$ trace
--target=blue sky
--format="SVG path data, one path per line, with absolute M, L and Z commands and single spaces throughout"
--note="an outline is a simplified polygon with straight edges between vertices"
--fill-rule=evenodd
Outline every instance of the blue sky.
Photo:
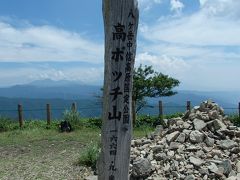
M 103 81 L 103 63 L 104 41 L 102 13 L 102 5 L 100 0 L 20 0 L 0 0 L 0 86 L 7 86 L 27 83 L 36 80 L 50 78 L 54 80 L 73 80 L 91 84 L 101 85 Z M 239 81 L 240 73 L 239 69 L 240 65 L 240 1 L 232 0 L 139 0 L 140 18 L 138 36 L 138 46 L 135 66 L 142 64 L 153 65 L 154 69 L 179 79 L 181 83 L 180 89 L 193 90 L 240 90 L 240 85 Z

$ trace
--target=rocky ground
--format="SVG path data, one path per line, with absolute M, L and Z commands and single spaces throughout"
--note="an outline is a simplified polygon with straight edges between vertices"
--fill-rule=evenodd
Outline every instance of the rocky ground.
M 233 125 L 224 114 L 224 110 L 215 103 L 209 100 L 208 100 L 195 107 L 190 111 L 186 112 L 182 118 L 176 118 L 165 120 L 166 127 L 158 126 L 154 133 L 145 138 L 132 140 L 130 172 L 131 174 L 131 179 L 146 179 L 150 180 L 177 179 L 189 180 L 200 179 L 224 179 L 233 180 L 240 179 L 240 128 Z

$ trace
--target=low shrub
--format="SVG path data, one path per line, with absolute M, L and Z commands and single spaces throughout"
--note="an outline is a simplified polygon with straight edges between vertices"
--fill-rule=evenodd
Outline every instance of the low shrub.
M 136 128 L 141 127 L 148 127 L 146 126 L 150 127 L 154 127 L 157 121 L 159 121 L 159 117 L 155 116 L 145 115 L 141 115 L 137 117 L 135 126 Z
M 18 122 L 13 120 L 9 118 L 4 117 L 0 117 L 0 132 L 4 132 L 17 129 L 19 126 Z
M 230 115 L 229 118 L 232 123 L 235 123 L 233 124 L 240 127 L 240 119 L 239 115 L 235 114 L 234 115 Z
M 77 129 L 83 126 L 83 123 L 81 121 L 80 113 L 76 111 L 69 110 L 65 110 L 63 114 L 63 119 L 69 122 L 70 122 L 71 125 L 73 129 Z
M 166 115 L 164 115 L 163 118 L 165 119 L 169 119 L 173 118 L 182 117 L 184 114 L 185 113 L 177 112 L 172 114 Z
M 87 125 L 86 123 L 87 127 L 94 127 L 101 128 L 102 126 L 102 119 L 100 118 L 94 117 L 96 118 L 89 118 L 87 121 Z
M 91 169 L 96 169 L 97 160 L 98 160 L 100 153 L 100 143 L 92 142 L 90 144 L 86 146 L 85 150 L 82 153 L 81 151 L 80 157 L 78 163 L 79 165 L 83 165 L 93 168 Z

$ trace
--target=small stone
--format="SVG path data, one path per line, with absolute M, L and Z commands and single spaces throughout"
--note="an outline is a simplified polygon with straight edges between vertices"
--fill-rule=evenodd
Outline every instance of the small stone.
M 169 148 L 169 150 L 175 150 L 179 148 L 182 144 L 177 142 L 171 142 Z
M 175 141 L 178 136 L 180 133 L 179 131 L 176 131 L 172 133 L 167 135 L 166 137 L 167 141 L 167 142 L 171 143 L 169 142 Z
M 167 172 L 170 170 L 170 164 L 169 163 L 165 165 L 163 169 L 166 173 Z
M 189 159 L 191 164 L 192 163 L 194 165 L 199 167 L 200 166 L 204 163 L 204 161 L 198 158 L 192 157 L 192 155 Z
M 240 173 L 240 162 L 239 160 L 236 164 L 236 167 L 237 173 Z
M 177 178 L 175 179 L 180 179 L 180 175 L 177 171 L 173 171 L 172 173 L 173 177 Z
M 191 164 L 189 164 L 184 167 L 187 169 L 193 169 L 195 167 Z
M 98 176 L 89 176 L 84 179 L 85 180 L 98 180 Z
M 203 175 L 208 175 L 209 173 L 208 168 L 204 167 L 203 167 L 199 169 L 199 173 Z
M 134 140 L 135 147 L 136 146 L 141 146 L 142 144 L 142 140 L 140 139 L 136 139 L 138 140 Z
M 208 180 L 208 175 L 204 175 L 203 180 Z
M 191 125 L 189 123 L 185 122 L 183 124 L 184 129 L 188 129 Z
M 186 137 L 185 133 L 180 133 L 177 139 L 176 140 L 177 142 L 184 143 L 186 138 Z
M 193 122 L 195 130 L 201 130 L 205 127 L 206 127 L 207 124 L 202 120 L 196 118 L 196 119 L 193 120 Z
M 195 176 L 193 175 L 189 175 L 183 180 L 195 180 Z
M 209 137 L 206 137 L 205 140 L 206 145 L 209 147 L 213 147 L 214 143 L 214 139 Z
M 217 119 L 216 118 L 213 122 L 214 129 L 217 131 L 218 130 L 223 130 L 227 128 L 225 124 L 221 121 Z
M 162 151 L 164 147 L 164 145 L 155 145 L 157 146 L 153 146 L 152 149 L 153 153 L 157 153 Z
M 228 177 L 235 176 L 236 176 L 236 172 L 233 170 L 229 173 Z
M 193 143 L 198 143 L 203 142 L 204 136 L 204 134 L 197 130 L 193 131 L 190 133 L 190 141 Z
M 215 109 L 214 111 L 210 111 L 208 114 L 209 118 L 212 120 L 217 119 L 219 115 L 219 114 Z
M 167 155 L 164 153 L 157 153 L 159 154 L 155 154 L 154 157 L 157 161 L 161 161 L 161 160 L 165 161 L 167 159 Z
M 237 130 L 237 126 L 229 126 L 228 129 L 231 130 Z
M 224 160 L 224 162 L 223 160 L 221 164 L 219 164 L 218 168 L 222 167 L 223 171 L 223 175 L 224 173 L 227 177 L 232 170 L 232 166 L 230 161 L 228 160 Z
M 229 177 L 225 180 L 239 180 L 239 178 L 232 176 L 230 177 Z
M 168 151 L 167 154 L 169 158 L 172 158 L 174 155 L 175 154 L 174 151 Z
M 215 173 L 219 172 L 218 171 L 218 168 L 215 163 L 210 163 L 212 164 L 208 166 L 209 171 Z
M 236 146 L 236 143 L 232 140 L 226 139 L 228 140 L 222 140 L 219 142 L 219 146 L 223 149 L 225 150 L 230 149 Z

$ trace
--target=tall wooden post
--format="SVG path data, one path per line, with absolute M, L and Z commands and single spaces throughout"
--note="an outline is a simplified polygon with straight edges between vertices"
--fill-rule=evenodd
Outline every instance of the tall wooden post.
M 187 111 L 190 111 L 191 107 L 191 102 L 189 101 L 187 101 L 187 103 L 186 107 Z
M 76 112 L 77 110 L 77 106 L 75 101 L 73 104 L 72 102 L 72 107 L 71 108 L 72 112 Z
M 46 108 L 47 112 L 47 125 L 50 125 L 51 123 L 51 108 L 50 104 L 47 104 L 46 106 L 47 110 Z
M 19 127 L 22 128 L 23 126 L 24 121 L 23 118 L 23 109 L 21 104 L 18 104 L 18 111 L 19 123 Z
M 159 101 L 159 117 L 162 122 L 163 119 L 163 102 L 161 101 Z
M 103 111 L 102 141 L 101 156 L 99 166 L 99 173 L 98 180 L 127 180 L 129 175 L 129 168 L 130 150 L 132 134 L 132 84 L 133 72 L 136 50 L 136 42 L 138 22 L 139 14 L 137 4 L 137 0 L 103 0 L 103 12 L 105 36 L 105 57 L 104 92 Z

